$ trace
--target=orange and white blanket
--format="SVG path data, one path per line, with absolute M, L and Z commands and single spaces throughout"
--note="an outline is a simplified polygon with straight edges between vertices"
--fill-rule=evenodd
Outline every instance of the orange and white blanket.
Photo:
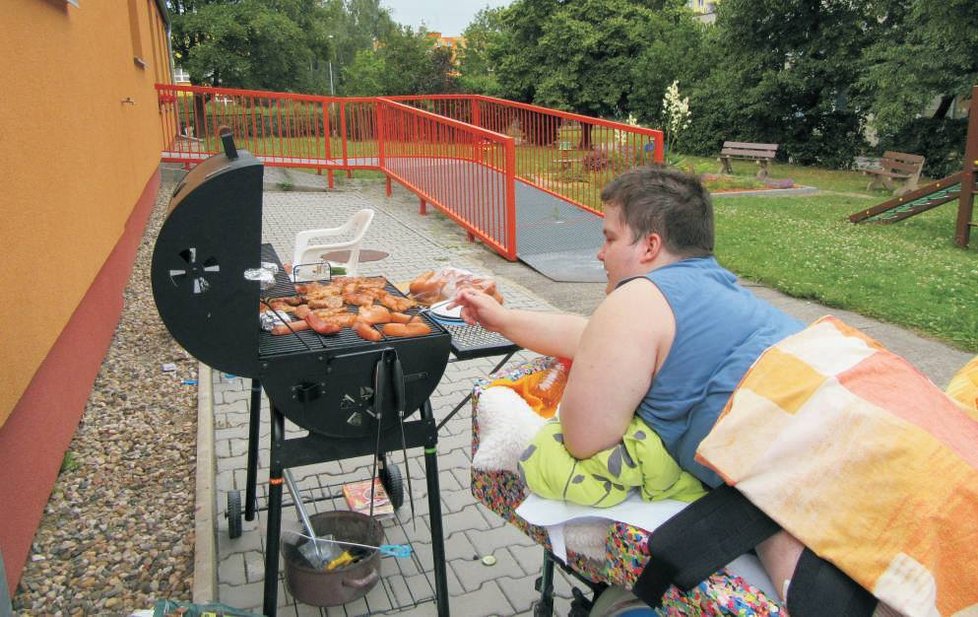
M 891 607 L 914 617 L 978 615 L 978 423 L 905 360 L 883 348 L 879 343 L 832 317 L 824 317 L 801 332 L 768 349 L 750 369 L 698 451 L 698 458 L 819 555 L 830 561 Z

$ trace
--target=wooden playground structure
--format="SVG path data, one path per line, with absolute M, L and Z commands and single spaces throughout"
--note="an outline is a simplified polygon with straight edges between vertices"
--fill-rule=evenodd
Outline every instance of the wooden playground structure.
M 962 170 L 865 210 L 852 214 L 848 219 L 853 223 L 875 222 L 883 224 L 894 223 L 957 199 L 959 203 L 955 235 L 955 244 L 965 249 L 969 243 L 971 229 L 978 224 L 973 218 L 975 197 L 978 193 L 978 132 L 978 86 L 974 86 L 972 92 L 963 166 Z

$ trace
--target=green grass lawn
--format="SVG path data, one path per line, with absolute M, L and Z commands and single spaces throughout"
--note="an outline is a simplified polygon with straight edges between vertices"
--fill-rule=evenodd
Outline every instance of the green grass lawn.
M 718 258 L 724 265 L 742 277 L 773 287 L 790 295 L 849 310 L 898 325 L 938 338 L 966 351 L 978 352 L 978 250 L 959 248 L 953 244 L 957 201 L 894 224 L 851 224 L 847 215 L 887 199 L 887 193 L 868 193 L 859 173 L 776 166 L 774 178 L 786 172 L 797 182 L 827 190 L 816 195 L 715 198 Z

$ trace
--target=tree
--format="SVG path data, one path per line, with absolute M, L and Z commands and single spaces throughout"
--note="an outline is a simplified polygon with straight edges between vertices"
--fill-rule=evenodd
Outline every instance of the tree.
M 699 83 L 708 76 L 715 64 L 706 41 L 710 29 L 692 18 L 688 11 L 674 9 L 670 12 L 657 13 L 654 18 L 655 30 L 648 35 L 645 46 L 631 64 L 629 75 L 631 90 L 628 97 L 627 108 L 642 124 L 663 127 L 666 122 L 661 103 L 669 85 L 677 80 L 685 94 L 691 85 Z
M 926 0 L 905 0 L 892 3 L 882 18 L 885 27 L 884 34 L 866 53 L 870 64 L 862 82 L 868 93 L 877 129 L 884 132 L 898 131 L 919 115 L 935 98 L 941 101 L 932 114 L 935 119 L 944 119 L 955 96 L 967 97 L 973 85 L 978 82 L 978 13 L 973 0 L 948 0 L 941 2 Z
M 276 9 L 275 3 L 255 0 L 227 3 L 199 0 L 195 2 L 184 0 L 172 20 L 172 38 L 175 52 L 194 83 L 280 90 L 312 89 L 314 81 L 312 72 L 313 58 L 310 37 L 287 13 Z M 314 0 L 296 0 L 291 7 L 297 13 L 299 4 L 307 4 L 306 9 L 314 11 Z M 312 28 L 314 36 L 319 32 Z
M 398 26 L 374 49 L 361 50 L 350 65 L 343 70 L 348 95 L 359 96 L 403 95 L 412 94 L 447 93 L 456 91 L 457 87 L 450 50 L 446 48 L 435 48 L 433 40 L 424 30 L 415 33 L 410 27 Z
M 325 0 L 322 10 L 329 44 L 327 52 L 319 59 L 323 67 L 332 62 L 336 93 L 345 95 L 354 93 L 347 86 L 346 80 L 349 75 L 354 74 L 350 69 L 358 54 L 365 51 L 369 52 L 393 35 L 398 26 L 391 18 L 388 9 L 381 7 L 378 0 Z
M 865 110 L 859 107 L 858 81 L 863 69 L 862 50 L 877 37 L 880 27 L 875 3 L 844 0 L 726 0 L 718 5 L 715 31 L 710 37 L 714 67 L 704 80 L 690 85 L 691 106 L 694 110 L 690 140 L 696 139 L 700 149 L 714 153 L 723 138 L 782 144 L 781 153 L 805 164 L 820 164 L 831 167 L 847 165 L 863 146 L 862 132 Z
M 623 118 L 633 112 L 642 122 L 655 122 L 661 113 L 661 100 L 667 86 L 677 78 L 700 41 L 702 28 L 680 0 L 641 2 L 634 0 L 580 0 L 572 3 L 553 0 L 518 0 L 498 15 L 485 54 L 494 70 L 499 94 L 504 97 L 593 116 Z M 590 132 L 583 126 L 581 147 L 590 148 Z
M 499 94 L 504 97 L 593 116 L 623 118 L 633 111 L 643 122 L 653 120 L 661 113 L 660 102 L 667 86 L 675 79 L 687 59 L 671 53 L 695 47 L 699 39 L 699 28 L 682 0 L 661 0 L 654 2 L 631 0 L 580 0 L 573 2 L 554 0 L 518 0 L 498 14 L 485 54 L 494 72 Z M 548 122 L 544 132 L 527 126 L 527 138 L 536 143 L 551 143 L 556 137 L 556 126 Z M 590 126 L 582 125 L 580 148 L 591 148 Z
M 486 7 L 478 12 L 473 20 L 463 32 L 464 44 L 458 52 L 459 84 L 461 91 L 496 96 L 500 95 L 500 88 L 496 75 L 496 68 L 491 49 L 501 49 L 504 39 L 502 20 L 502 8 L 490 8 Z
M 372 49 L 377 41 L 386 39 L 396 27 L 387 10 L 381 7 L 378 0 L 168 0 L 172 16 L 172 41 L 175 58 L 190 72 L 192 83 L 325 93 L 329 91 L 329 69 L 332 64 L 336 91 L 342 93 L 342 67 L 351 63 L 359 50 Z

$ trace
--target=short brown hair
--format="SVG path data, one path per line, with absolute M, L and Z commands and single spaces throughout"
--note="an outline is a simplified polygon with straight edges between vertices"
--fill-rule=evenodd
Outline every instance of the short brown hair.
M 602 191 L 601 199 L 607 206 L 619 207 L 622 220 L 631 230 L 636 241 L 652 233 L 658 233 L 669 251 L 681 257 L 710 256 L 714 249 L 714 223 L 712 203 L 709 194 L 697 178 L 680 171 L 663 167 L 647 166 L 627 171 L 607 184 Z

